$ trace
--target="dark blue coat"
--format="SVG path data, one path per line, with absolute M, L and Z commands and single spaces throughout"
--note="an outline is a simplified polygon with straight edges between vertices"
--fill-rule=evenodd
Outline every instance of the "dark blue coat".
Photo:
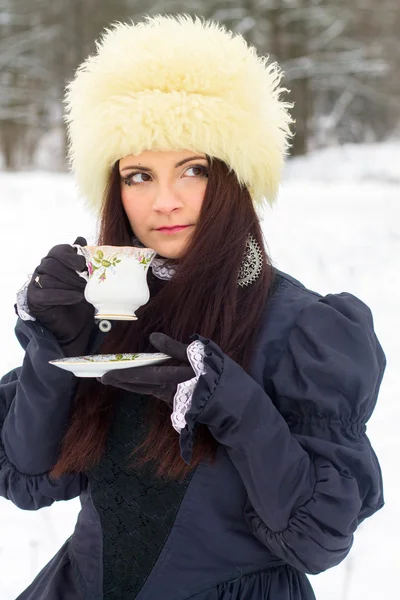
M 127 579 L 140 563 L 141 580 L 135 596 L 137 600 L 308 600 L 315 597 L 304 573 L 318 573 L 340 563 L 350 551 L 356 526 L 383 506 L 382 480 L 378 462 L 366 433 L 366 424 L 374 408 L 386 361 L 373 329 L 372 313 L 364 303 L 349 293 L 319 295 L 284 273 L 278 272 L 278 286 L 266 305 L 250 376 L 211 341 L 205 341 L 207 373 L 198 382 L 181 440 L 182 455 L 190 457 L 194 422 L 205 423 L 220 445 L 214 465 L 202 463 L 187 482 L 172 513 L 165 504 L 171 522 L 148 521 L 155 543 L 140 551 L 141 536 L 138 518 L 143 522 L 143 502 L 127 492 L 123 511 L 131 516 L 132 527 L 125 538 L 139 549 L 126 566 Z M 46 475 L 57 459 L 60 441 L 67 424 L 76 381 L 73 375 L 49 365 L 47 361 L 63 356 L 55 338 L 36 322 L 17 321 L 16 334 L 26 353 L 22 366 L 2 378 L 0 390 L 0 423 L 3 429 L 0 451 L 0 494 L 23 509 L 33 510 L 80 495 L 82 507 L 74 533 L 19 600 L 107 600 L 113 592 L 103 593 L 105 550 L 109 528 L 106 512 L 95 503 L 106 483 L 86 474 L 65 476 L 53 483 Z M 152 508 L 164 490 L 159 481 Z M 147 484 L 137 479 L 135 485 Z

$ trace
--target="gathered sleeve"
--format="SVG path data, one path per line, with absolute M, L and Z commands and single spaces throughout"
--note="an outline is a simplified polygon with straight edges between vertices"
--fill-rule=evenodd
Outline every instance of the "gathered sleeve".
M 51 365 L 48 361 L 63 356 L 61 349 L 53 336 L 38 324 L 32 321 L 25 322 L 19 319 L 16 328 L 16 335 L 25 351 L 23 365 L 4 376 L 0 381 L 0 495 L 10 500 L 20 508 L 34 510 L 50 505 L 57 500 L 67 500 L 79 495 L 87 484 L 86 474 L 67 474 L 55 481 L 47 475 L 58 459 L 62 439 L 69 419 L 71 399 L 76 385 L 73 377 Z
M 246 488 L 248 500 L 245 512 L 251 531 L 271 552 L 299 570 L 315 574 L 341 562 L 350 551 L 354 532 L 363 519 L 373 514 L 383 506 L 382 478 L 378 461 L 366 433 L 366 424 L 374 409 L 385 366 L 385 357 L 374 330 L 371 312 L 363 302 L 349 293 L 329 295 L 314 301 L 301 310 L 288 338 L 286 347 L 273 374 L 269 376 L 268 386 L 259 384 L 209 340 L 196 336 L 204 345 L 205 373 L 199 377 L 181 436 L 181 450 L 184 460 L 190 462 L 195 422 L 206 424 L 217 441 L 225 447 Z

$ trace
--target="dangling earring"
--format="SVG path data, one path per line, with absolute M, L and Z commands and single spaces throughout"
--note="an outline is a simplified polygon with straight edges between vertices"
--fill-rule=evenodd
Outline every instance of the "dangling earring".
M 263 267 L 263 254 L 259 245 L 253 236 L 249 234 L 247 239 L 245 251 L 242 263 L 239 270 L 237 284 L 241 287 L 248 286 L 258 279 Z M 172 279 L 176 272 L 177 266 L 168 264 L 168 259 L 160 258 L 152 258 L 151 267 L 154 275 L 159 279 L 168 280 Z M 136 246 L 143 246 L 136 237 L 132 237 L 132 244 Z
M 260 275 L 263 267 L 263 254 L 259 245 L 253 236 L 249 234 L 247 239 L 244 257 L 238 275 L 238 286 L 244 287 L 249 285 L 256 281 Z

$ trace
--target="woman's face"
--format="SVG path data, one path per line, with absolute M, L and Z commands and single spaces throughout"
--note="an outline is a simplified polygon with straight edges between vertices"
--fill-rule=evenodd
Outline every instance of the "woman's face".
M 130 155 L 120 159 L 119 164 L 122 203 L 135 236 L 147 247 L 153 248 L 160 255 L 167 258 L 179 258 L 184 252 L 198 221 L 207 185 L 209 165 L 205 154 L 198 154 L 192 151 L 146 151 L 138 155 Z

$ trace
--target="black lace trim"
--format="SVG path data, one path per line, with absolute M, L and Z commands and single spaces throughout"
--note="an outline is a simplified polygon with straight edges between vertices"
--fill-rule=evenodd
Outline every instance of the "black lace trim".
M 178 510 L 190 480 L 191 475 L 182 482 L 165 480 L 155 476 L 151 467 L 147 466 L 138 470 L 128 467 L 132 450 L 143 440 L 148 422 L 149 397 L 132 394 L 126 394 L 121 397 L 110 432 L 105 453 L 100 463 L 90 470 L 88 474 L 94 504 L 100 516 L 103 532 L 104 600 L 133 600 L 139 592 L 154 566 L 171 530 Z

